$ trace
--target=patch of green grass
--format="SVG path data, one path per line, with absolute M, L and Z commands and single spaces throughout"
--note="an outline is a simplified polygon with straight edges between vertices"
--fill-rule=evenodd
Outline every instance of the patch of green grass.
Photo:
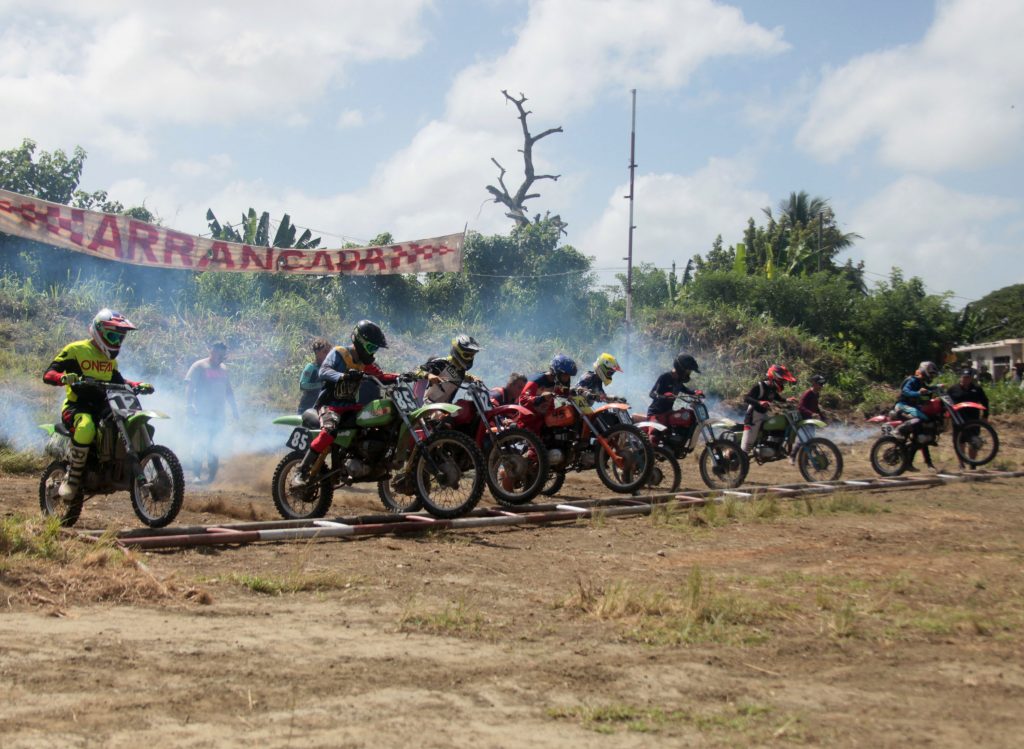
M 44 468 L 45 458 L 40 454 L 33 451 L 17 451 L 0 445 L 0 472 L 14 474 L 28 474 L 40 471 Z
M 59 518 L 55 517 L 35 517 L 20 515 L 14 515 L 0 520 L 0 554 L 8 557 L 21 556 L 63 562 L 69 558 L 69 551 Z
M 745 738 L 757 742 L 785 737 L 799 739 L 801 734 L 799 717 L 791 714 L 779 715 L 769 706 L 753 703 L 730 705 L 720 711 L 703 711 L 687 709 L 671 709 L 615 703 L 615 704 L 549 708 L 546 713 L 550 719 L 578 722 L 585 729 L 604 734 L 624 732 L 657 734 L 670 732 L 677 733 L 679 728 L 691 728 L 704 733 L 719 733 L 740 734 Z
M 402 631 L 423 631 L 440 634 L 479 633 L 483 628 L 485 623 L 483 615 L 464 601 L 460 600 L 446 604 L 442 610 L 421 609 L 416 607 L 414 601 L 410 601 L 399 620 L 399 626 Z

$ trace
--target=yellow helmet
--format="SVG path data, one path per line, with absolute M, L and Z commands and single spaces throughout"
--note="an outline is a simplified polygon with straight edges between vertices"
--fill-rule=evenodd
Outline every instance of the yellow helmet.
M 622 370 L 614 356 L 608 353 L 602 353 L 593 364 L 594 371 L 601 379 L 604 385 L 610 384 L 612 380 L 612 376 L 614 372 L 621 372 Z

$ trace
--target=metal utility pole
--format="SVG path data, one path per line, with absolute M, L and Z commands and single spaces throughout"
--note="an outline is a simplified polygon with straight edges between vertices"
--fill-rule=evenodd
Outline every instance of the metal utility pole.
M 636 89 L 632 89 L 632 114 L 630 144 L 629 185 L 629 193 L 626 197 L 629 201 L 629 221 L 627 265 L 626 288 L 625 336 L 626 342 L 626 356 L 628 357 L 630 349 L 630 340 L 632 320 L 632 269 L 634 218 L 634 187 L 635 167 L 636 111 Z

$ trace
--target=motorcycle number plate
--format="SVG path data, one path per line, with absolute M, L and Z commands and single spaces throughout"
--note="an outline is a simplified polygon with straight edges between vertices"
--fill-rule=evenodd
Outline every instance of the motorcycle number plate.
M 392 398 L 397 407 L 404 412 L 408 413 L 416 408 L 415 398 L 409 390 L 405 389 L 395 389 L 392 394 Z
M 286 441 L 286 446 L 294 450 L 305 451 L 309 445 L 309 434 L 307 430 L 301 427 L 293 430 Z

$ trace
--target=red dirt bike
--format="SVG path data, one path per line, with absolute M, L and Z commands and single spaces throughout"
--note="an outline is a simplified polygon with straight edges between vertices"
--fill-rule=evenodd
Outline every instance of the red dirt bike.
M 551 467 L 542 494 L 552 496 L 560 490 L 568 470 L 581 471 L 596 468 L 599 478 L 606 487 L 618 493 L 632 493 L 644 486 L 650 475 L 654 464 L 653 448 L 645 434 L 631 423 L 624 423 L 616 412 L 625 410 L 628 417 L 628 406 L 622 403 L 607 403 L 593 409 L 593 394 L 584 389 L 575 388 L 568 396 L 554 395 L 552 405 L 544 416 L 540 437 L 546 449 Z
M 703 443 L 703 449 L 698 460 L 699 472 L 705 484 L 712 489 L 734 488 L 742 484 L 749 470 L 749 458 L 734 442 L 716 436 L 710 416 L 702 395 L 691 395 L 679 393 L 676 397 L 671 411 L 653 416 L 634 415 L 634 420 L 640 420 L 637 425 L 648 434 L 657 451 L 667 452 L 672 458 L 678 470 L 678 461 L 697 449 Z M 676 482 L 666 491 L 675 491 L 679 488 Z
M 906 471 L 917 446 L 934 446 L 938 444 L 938 437 L 945 430 L 947 421 L 951 424 L 954 451 L 962 463 L 975 467 L 989 463 L 998 454 L 999 442 L 997 431 L 987 422 L 977 419 L 966 419 L 960 412 L 965 409 L 986 410 L 982 404 L 968 401 L 955 404 L 940 385 L 930 388 L 937 395 L 923 402 L 917 407 L 928 417 L 928 421 L 922 421 L 914 428 L 907 424 L 909 417 L 894 408 L 888 414 L 871 417 L 867 421 L 881 426 L 882 436 L 871 446 L 870 457 L 872 466 L 879 475 L 888 477 L 899 475 Z
M 529 414 L 528 410 L 516 404 L 493 406 L 488 389 L 480 380 L 463 383 L 470 398 L 454 401 L 459 411 L 447 417 L 444 422 L 448 427 L 469 436 L 483 452 L 487 483 L 490 491 L 499 504 L 510 506 L 525 504 L 534 498 L 544 487 L 549 468 L 548 454 L 538 434 L 518 426 L 518 419 Z

